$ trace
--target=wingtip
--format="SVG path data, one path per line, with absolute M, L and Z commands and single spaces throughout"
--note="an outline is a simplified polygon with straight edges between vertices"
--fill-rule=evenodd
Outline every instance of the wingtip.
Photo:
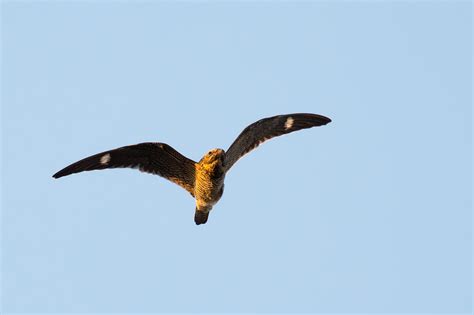
M 320 125 L 325 125 L 332 122 L 332 120 L 328 117 L 322 115 L 316 114 L 308 114 L 314 122 Z
M 329 117 L 321 115 L 316 115 L 321 119 L 324 124 L 328 124 L 329 123 L 333 121 L 329 118 Z

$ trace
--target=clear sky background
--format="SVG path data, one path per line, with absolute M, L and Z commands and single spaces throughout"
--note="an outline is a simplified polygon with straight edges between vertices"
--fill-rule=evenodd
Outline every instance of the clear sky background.
M 218 3 L 213 1 L 181 2 L 11 2 L 2 2 L 2 88 L 2 312 L 166 312 L 412 312 L 470 312 L 472 305 L 471 127 L 472 5 L 469 1 L 382 2 L 378 1 L 295 2 L 275 1 Z M 89 172 L 55 180 L 50 175 L 72 162 L 107 149 L 148 141 L 166 142 L 196 161 L 210 148 L 227 148 L 244 127 L 262 117 L 295 112 L 314 112 L 333 118 L 332 124 L 273 139 L 239 161 L 227 176 L 225 193 L 206 225 L 194 225 L 194 200 L 183 189 L 156 176 L 125 169 Z

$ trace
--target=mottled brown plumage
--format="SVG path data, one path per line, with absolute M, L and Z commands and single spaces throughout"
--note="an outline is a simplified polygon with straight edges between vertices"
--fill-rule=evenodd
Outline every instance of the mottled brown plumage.
M 144 143 L 127 146 L 93 155 L 70 165 L 53 175 L 54 179 L 83 171 L 98 170 L 109 168 L 137 168 L 141 171 L 161 176 L 179 185 L 189 192 L 196 199 L 195 224 L 203 224 L 207 222 L 209 213 L 213 207 L 223 195 L 225 175 L 238 159 L 268 139 L 299 130 L 324 125 L 332 121 L 328 118 L 320 115 L 296 113 L 296 114 L 280 115 L 262 119 L 246 127 L 232 144 L 226 152 L 221 149 L 210 150 L 198 163 L 184 156 L 165 143 Z

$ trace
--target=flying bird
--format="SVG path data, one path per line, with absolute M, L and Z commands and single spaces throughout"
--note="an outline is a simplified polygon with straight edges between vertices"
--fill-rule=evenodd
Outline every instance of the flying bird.
M 226 151 L 218 148 L 209 151 L 197 162 L 185 157 L 166 143 L 150 142 L 126 146 L 92 155 L 68 166 L 53 175 L 54 179 L 84 171 L 99 170 L 113 168 L 135 168 L 141 171 L 161 176 L 180 186 L 190 193 L 195 199 L 196 204 L 194 220 L 197 225 L 206 223 L 210 212 L 223 195 L 225 175 L 239 159 L 265 141 L 278 136 L 300 130 L 328 124 L 332 120 L 321 115 L 306 113 L 293 113 L 295 114 L 279 115 L 262 119 L 246 127 Z

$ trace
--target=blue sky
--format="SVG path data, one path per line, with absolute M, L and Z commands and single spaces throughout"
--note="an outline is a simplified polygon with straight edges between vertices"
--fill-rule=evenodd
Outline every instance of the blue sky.
M 4 313 L 199 312 L 276 312 L 295 313 L 420 312 L 469 313 L 472 306 L 472 180 L 472 97 L 472 4 L 468 1 L 384 2 L 380 1 L 290 2 L 188 2 L 46 2 L 2 2 L 2 96 L 2 309 Z M 83 173 L 53 181 L 51 175 L 69 163 L 104 150 L 147 141 L 165 142 L 196 161 L 210 148 L 227 148 L 245 126 L 263 117 L 294 112 L 314 112 L 332 117 L 332 124 L 273 139 L 239 161 L 227 176 L 225 193 L 206 225 L 194 226 L 194 201 L 184 190 L 158 177 L 124 169 Z

